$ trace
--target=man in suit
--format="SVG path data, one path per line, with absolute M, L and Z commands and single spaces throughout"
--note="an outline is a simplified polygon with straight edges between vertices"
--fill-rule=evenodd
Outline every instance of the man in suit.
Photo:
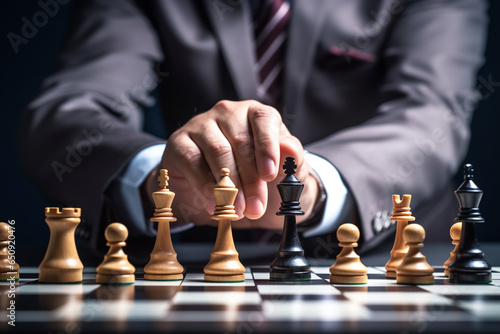
M 242 219 L 233 225 L 237 228 L 281 229 L 282 220 L 275 215 L 280 201 L 275 185 L 281 179 L 284 156 L 296 156 L 298 178 L 306 185 L 300 203 L 307 215 L 297 223 L 318 256 L 318 238 L 331 236 L 340 224 L 351 220 L 361 228 L 363 250 L 372 249 L 395 230 L 388 218 L 392 209 L 392 194 L 412 193 L 412 208 L 418 221 L 427 228 L 428 238 L 445 239 L 457 208 L 449 182 L 466 155 L 470 134 L 469 124 L 475 99 L 474 89 L 476 72 L 481 64 L 485 41 L 486 7 L 484 2 L 457 1 L 331 1 L 319 0 L 278 2 L 225 0 L 187 1 L 113 2 L 93 0 L 74 4 L 69 37 L 59 58 L 56 71 L 45 81 L 39 94 L 28 107 L 21 124 L 21 162 L 26 174 L 55 204 L 81 207 L 84 217 L 79 234 L 95 248 L 100 247 L 105 225 L 115 219 L 127 224 L 132 238 L 154 237 L 154 229 L 147 219 L 152 213 L 151 195 L 159 168 L 169 169 L 170 187 L 176 194 L 172 209 L 179 222 L 173 230 L 208 224 L 213 205 L 210 193 L 221 167 L 230 167 L 232 178 L 240 190 L 235 206 Z M 142 131 L 143 108 L 154 104 L 152 92 L 157 90 L 166 128 L 171 136 L 165 141 Z M 273 64 L 266 74 L 267 60 Z

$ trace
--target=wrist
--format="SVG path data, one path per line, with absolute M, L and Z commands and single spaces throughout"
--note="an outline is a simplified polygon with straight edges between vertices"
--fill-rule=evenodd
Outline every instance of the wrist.
M 154 209 L 154 205 L 152 197 L 152 193 L 157 190 L 158 181 L 157 181 L 159 165 L 154 168 L 144 180 L 140 187 L 140 191 L 141 199 L 145 213 L 151 213 Z
M 297 216 L 297 223 L 302 226 L 308 222 L 310 217 L 316 213 L 319 202 L 321 202 L 322 194 L 322 188 L 321 181 L 315 176 L 314 172 L 310 171 L 306 180 L 304 183 L 304 192 L 301 198 L 301 207 L 305 214 L 302 216 Z
M 317 176 L 315 172 L 311 170 L 308 179 L 310 179 L 309 185 L 313 188 L 313 192 L 314 194 L 313 199 L 309 205 L 308 210 L 304 210 L 306 214 L 299 221 L 300 226 L 310 226 L 315 224 L 319 222 L 322 218 L 327 196 L 321 179 Z

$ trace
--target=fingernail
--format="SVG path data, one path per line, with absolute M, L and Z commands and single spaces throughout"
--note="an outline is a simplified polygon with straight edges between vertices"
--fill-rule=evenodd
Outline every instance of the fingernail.
M 247 217 L 252 218 L 256 217 L 255 218 L 259 217 L 263 214 L 263 210 L 264 208 L 263 204 L 259 199 L 255 197 L 247 198 L 245 212 Z
M 260 169 L 260 173 L 261 177 L 267 177 L 273 175 L 274 175 L 275 171 L 274 161 L 269 158 L 264 158 L 261 160 Z

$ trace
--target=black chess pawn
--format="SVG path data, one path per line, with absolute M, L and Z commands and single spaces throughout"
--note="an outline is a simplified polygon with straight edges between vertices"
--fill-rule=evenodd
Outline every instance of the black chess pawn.
M 277 186 L 280 195 L 282 200 L 280 210 L 276 215 L 284 215 L 284 223 L 282 239 L 275 258 L 270 266 L 270 280 L 309 280 L 311 276 L 311 269 L 309 264 L 304 255 L 304 251 L 302 247 L 298 236 L 296 224 L 296 215 L 305 215 L 301 209 L 299 199 L 304 186 L 295 176 L 295 171 L 296 165 L 293 157 L 287 157 L 283 167 L 285 171 L 285 176 Z
M 464 167 L 464 181 L 461 185 L 455 192 L 460 207 L 459 212 L 454 221 L 462 223 L 461 237 L 456 251 L 455 258 L 449 266 L 449 278 L 451 283 L 464 283 L 485 284 L 491 282 L 492 277 L 490 264 L 484 259 L 484 253 L 479 247 L 476 235 L 476 223 L 485 223 L 479 211 L 479 206 L 483 193 L 473 181 L 473 166 L 467 163 Z

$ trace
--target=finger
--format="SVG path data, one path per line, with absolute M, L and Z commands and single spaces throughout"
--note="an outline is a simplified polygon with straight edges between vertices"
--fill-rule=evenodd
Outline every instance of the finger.
M 258 219 L 263 215 L 267 206 L 267 189 L 266 182 L 261 179 L 256 166 L 255 155 L 254 141 L 246 114 L 246 110 L 239 112 L 238 110 L 231 114 L 232 117 L 221 117 L 218 121 L 219 127 L 231 145 L 233 152 L 241 185 L 241 189 L 245 199 L 245 208 L 244 215 L 251 219 Z
M 317 184 L 309 172 L 310 168 L 305 159 L 305 154 L 301 142 L 295 137 L 289 134 L 285 134 L 281 139 L 280 145 L 281 161 L 285 161 L 287 157 L 294 157 L 295 163 L 296 164 L 295 175 L 300 182 L 304 184 L 304 188 L 301 197 L 300 201 L 302 209 L 307 214 L 309 214 L 317 194 Z M 280 174 L 284 174 L 284 170 L 281 168 Z M 298 221 L 303 221 L 301 217 Z
M 265 181 L 272 181 L 277 176 L 280 154 L 280 148 L 279 143 L 280 139 L 281 119 L 280 115 L 274 108 L 255 102 L 249 106 L 248 113 L 248 119 L 250 124 L 254 142 L 256 163 L 260 178 Z
M 282 125 L 280 140 L 280 160 L 282 166 L 287 156 L 288 157 L 291 156 L 295 158 L 295 163 L 297 166 L 296 171 L 298 179 L 305 179 L 308 175 L 308 166 L 305 162 L 305 155 L 303 147 L 299 139 L 291 135 L 285 125 Z M 280 168 L 280 174 L 284 173 L 282 168 Z
M 242 180 L 242 187 L 245 199 L 245 209 L 243 213 L 246 218 L 253 219 L 258 219 L 264 214 L 267 207 L 268 194 L 267 193 L 267 186 L 266 182 L 259 179 L 255 179 L 252 181 L 248 181 L 247 178 L 241 176 L 242 174 L 239 175 Z
M 198 146 L 194 143 L 187 133 L 174 133 L 168 140 L 164 156 L 162 158 L 161 166 L 166 168 L 169 172 L 169 176 L 173 185 L 179 180 L 188 183 L 194 194 L 193 201 L 193 205 L 198 204 L 200 200 L 206 209 L 208 213 L 212 213 L 214 207 L 210 191 L 213 187 L 215 183 L 208 165 L 205 160 L 201 151 Z
M 215 182 L 219 181 L 221 168 L 228 168 L 230 171 L 230 178 L 238 189 L 242 189 L 242 183 L 240 179 L 236 162 L 234 158 L 233 151 L 230 143 L 214 120 L 208 120 L 200 125 L 199 131 L 190 133 L 190 137 L 200 150 Z M 234 203 L 236 214 L 241 218 L 245 209 L 245 203 L 244 192 L 239 191 Z

